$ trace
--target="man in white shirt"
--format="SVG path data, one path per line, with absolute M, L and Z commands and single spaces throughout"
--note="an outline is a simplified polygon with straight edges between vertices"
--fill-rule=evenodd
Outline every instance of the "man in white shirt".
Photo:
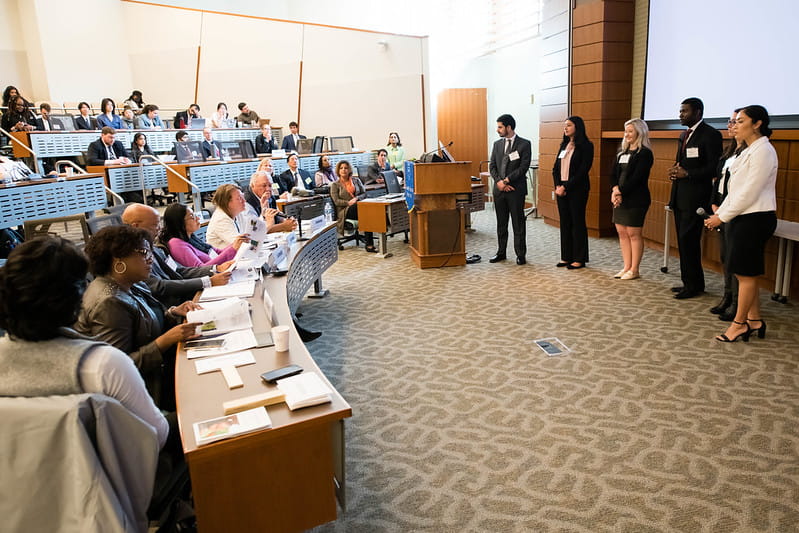
M 315 185 L 313 177 L 309 172 L 299 168 L 299 158 L 297 154 L 292 154 L 288 156 L 287 164 L 289 168 L 280 175 L 277 179 L 281 198 L 287 197 L 291 192 L 293 188 L 311 191 L 313 191 Z

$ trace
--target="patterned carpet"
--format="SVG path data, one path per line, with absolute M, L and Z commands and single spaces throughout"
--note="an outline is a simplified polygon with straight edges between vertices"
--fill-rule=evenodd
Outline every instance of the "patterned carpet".
M 348 509 L 337 521 L 315 529 L 320 532 L 472 531 L 477 532 L 586 532 L 799 531 L 799 311 L 794 304 L 781 305 L 760 292 L 769 335 L 748 343 L 722 344 L 712 339 L 727 326 L 708 312 L 720 295 L 720 275 L 708 273 L 708 294 L 691 300 L 675 301 L 669 288 L 679 282 L 678 261 L 672 259 L 669 274 L 660 273 L 661 254 L 647 249 L 640 280 L 622 281 L 611 279 L 621 266 L 615 239 L 592 239 L 590 268 L 574 271 L 553 267 L 559 258 L 558 229 L 528 219 L 528 266 L 487 263 L 496 246 L 493 210 L 475 214 L 466 249 L 483 257 L 479 265 L 420 271 L 412 263 L 399 235 L 388 242 L 394 257 L 381 259 L 349 246 L 323 280 L 331 295 L 322 300 L 306 300 L 301 309 L 304 326 L 326 332 L 308 347 L 328 377 L 352 406 L 354 416 L 346 422 Z M 574 351 L 564 356 L 547 357 L 532 340 L 556 336 Z

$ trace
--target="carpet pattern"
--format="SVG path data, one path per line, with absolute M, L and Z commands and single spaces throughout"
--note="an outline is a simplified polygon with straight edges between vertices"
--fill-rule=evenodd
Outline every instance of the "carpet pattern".
M 590 239 L 592 262 L 583 270 L 558 269 L 559 229 L 528 219 L 528 265 L 518 267 L 513 260 L 493 265 L 486 261 L 496 250 L 494 214 L 491 210 L 473 215 L 475 233 L 467 235 L 467 251 L 484 257 L 480 264 L 422 271 L 413 265 L 399 235 L 388 241 L 392 258 L 380 259 L 348 245 L 323 280 L 331 295 L 322 300 L 304 300 L 302 324 L 325 334 L 307 346 L 324 372 L 354 409 L 346 424 L 348 508 L 335 522 L 314 529 L 320 532 L 471 531 L 668 532 L 799 531 L 799 312 L 793 304 L 779 305 L 760 292 L 768 338 L 724 345 L 712 339 L 727 327 L 708 311 L 720 295 L 720 275 L 706 272 L 708 293 L 697 299 L 675 301 L 669 288 L 679 283 L 679 262 L 673 258 L 667 275 L 660 272 L 661 254 L 647 249 L 640 280 L 612 280 L 621 265 L 616 239 Z M 573 352 L 549 358 L 532 340 L 557 336 Z

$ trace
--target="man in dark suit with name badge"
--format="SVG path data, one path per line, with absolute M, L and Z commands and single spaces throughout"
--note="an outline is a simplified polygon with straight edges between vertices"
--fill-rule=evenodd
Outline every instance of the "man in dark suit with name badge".
M 494 263 L 505 260 L 508 236 L 508 218 L 512 222 L 514 237 L 514 247 L 517 265 L 526 264 L 526 223 L 524 213 L 524 201 L 527 191 L 527 181 L 526 174 L 531 162 L 531 142 L 516 135 L 514 118 L 508 114 L 503 114 L 497 120 L 497 131 L 501 138 L 495 142 L 491 155 L 489 169 L 494 182 L 493 193 L 497 223 L 498 246 L 496 255 L 488 261 Z
M 705 290 L 705 283 L 701 260 L 701 241 L 703 230 L 703 218 L 697 214 L 697 209 L 701 207 L 710 213 L 710 200 L 712 189 L 712 182 L 722 150 L 722 138 L 720 132 L 703 121 L 704 104 L 699 98 L 688 98 L 681 103 L 679 114 L 681 125 L 688 127 L 680 136 L 675 165 L 669 169 L 669 176 L 672 181 L 672 191 L 669 205 L 674 214 L 680 260 L 681 277 L 683 285 L 672 288 L 676 299 L 686 299 L 700 295 Z

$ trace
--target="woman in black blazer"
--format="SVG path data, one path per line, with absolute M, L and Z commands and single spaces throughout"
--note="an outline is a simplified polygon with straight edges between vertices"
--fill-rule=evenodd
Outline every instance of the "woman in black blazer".
M 637 118 L 626 121 L 621 149 L 616 158 L 610 183 L 612 188 L 611 201 L 613 205 L 613 221 L 617 229 L 624 266 L 614 277 L 623 280 L 632 280 L 640 277 L 639 270 L 644 248 L 642 229 L 651 200 L 648 182 L 650 171 L 654 160 L 648 135 L 648 126 L 643 120 Z
M 593 160 L 593 145 L 587 138 L 583 119 L 578 116 L 572 116 L 565 121 L 563 138 L 553 170 L 553 176 L 558 209 L 560 217 L 561 259 L 557 266 L 572 269 L 584 268 L 589 259 L 587 231 L 585 220 L 585 212 L 590 188 L 589 173 Z

